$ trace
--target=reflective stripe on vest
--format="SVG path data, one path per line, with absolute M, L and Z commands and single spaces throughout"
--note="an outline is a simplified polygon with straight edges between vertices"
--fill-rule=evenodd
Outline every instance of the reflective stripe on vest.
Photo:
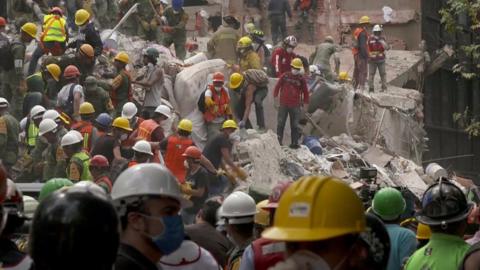
M 65 27 L 66 22 L 64 18 L 60 17 L 57 15 L 45 15 L 44 18 L 43 29 L 43 33 L 41 37 L 41 40 L 46 42 L 50 41 L 54 41 L 63 42 L 66 40 L 66 36 Z
M 134 160 L 130 161 L 128 164 L 128 168 L 132 167 L 139 164 L 138 163 L 138 162 Z
M 359 53 L 359 37 L 361 33 L 365 31 L 365 32 L 367 35 L 367 41 L 368 39 L 368 35 L 365 29 L 358 27 L 360 28 L 356 28 L 353 34 L 354 38 L 354 43 L 355 43 L 352 49 L 353 54 L 355 55 Z
M 183 138 L 179 136 L 169 136 L 165 156 L 165 164 L 166 166 L 178 180 L 182 184 L 185 182 L 186 170 L 184 166 L 184 162 L 186 158 L 182 156 L 182 155 L 188 147 L 193 145 L 193 141 L 188 138 Z
M 228 117 L 227 113 L 229 105 L 230 102 L 229 97 L 226 91 L 222 86 L 222 88 L 219 96 L 213 85 L 209 85 L 209 88 L 212 94 L 212 99 L 214 102 L 216 104 L 208 108 L 204 114 L 204 117 L 205 121 L 210 122 L 214 120 L 215 118 L 223 116 Z
M 159 127 L 159 124 L 155 121 L 151 119 L 147 120 L 146 120 L 141 123 L 138 128 L 138 133 L 137 137 L 138 139 L 142 139 L 147 141 L 151 141 L 151 136 L 154 130 Z
M 34 121 L 30 121 L 28 128 L 27 135 L 27 142 L 28 146 L 33 147 L 35 147 L 36 143 L 36 139 L 38 135 L 39 131 L 39 130 L 33 122 Z
M 82 168 L 81 177 L 80 175 L 80 180 L 92 180 L 92 178 L 89 169 L 90 160 L 90 156 L 85 152 L 81 151 L 73 155 L 70 162 L 74 162 L 73 160 L 75 159 L 79 161 L 80 161 Z M 67 178 L 71 179 L 70 178 L 70 174 L 69 176 L 70 170 L 70 166 L 68 166 L 67 169 Z
M 83 136 L 83 148 L 88 152 L 90 151 L 92 142 L 91 143 L 91 139 L 93 131 L 94 126 L 89 122 L 84 121 L 80 121 L 78 122 L 72 126 L 72 129 L 74 129 L 80 132 Z
M 255 270 L 266 270 L 274 266 L 279 262 L 284 260 L 284 254 L 286 249 L 284 242 L 278 242 L 270 240 L 264 238 L 260 238 L 252 242 L 253 259 Z
M 385 58 L 385 52 L 384 54 L 385 49 L 379 38 L 374 37 L 370 37 L 368 40 L 368 44 L 369 58 L 371 60 L 377 61 L 384 60 Z

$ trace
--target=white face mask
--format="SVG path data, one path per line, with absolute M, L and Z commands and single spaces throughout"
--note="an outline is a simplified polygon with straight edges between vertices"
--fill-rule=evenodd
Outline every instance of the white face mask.
M 173 10 L 174 15 L 175 14 L 179 14 L 181 12 L 179 11 Z
M 293 48 L 289 47 L 285 50 L 289 53 L 292 53 L 293 52 Z
M 128 134 L 123 134 L 120 136 L 120 140 L 123 141 L 127 140 L 128 138 Z
M 217 92 L 221 91 L 222 87 L 223 86 L 214 86 L 214 88 Z
M 300 74 L 300 70 L 296 69 L 292 69 L 292 71 L 291 71 L 293 75 L 299 75 Z
M 183 163 L 185 168 L 188 169 L 189 169 L 189 165 L 186 159 L 184 162 L 185 163 Z

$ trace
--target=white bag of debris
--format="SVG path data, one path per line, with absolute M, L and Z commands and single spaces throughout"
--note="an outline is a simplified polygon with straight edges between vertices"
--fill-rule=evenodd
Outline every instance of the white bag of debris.
M 186 66 L 191 65 L 197 64 L 204 61 L 208 60 L 208 58 L 204 52 L 202 52 L 187 58 L 189 59 L 184 60 L 184 63 Z

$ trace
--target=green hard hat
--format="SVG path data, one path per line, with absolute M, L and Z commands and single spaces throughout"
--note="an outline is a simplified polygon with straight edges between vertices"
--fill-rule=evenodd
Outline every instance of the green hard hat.
M 396 220 L 405 210 L 406 206 L 406 203 L 400 191 L 394 188 L 386 187 L 376 192 L 375 196 L 374 196 L 372 204 L 372 211 L 382 219 L 386 221 Z
M 43 92 L 45 87 L 45 85 L 42 77 L 40 73 L 36 73 L 26 78 L 26 82 L 28 91 L 33 92 Z
M 40 201 L 42 200 L 57 190 L 61 189 L 62 187 L 71 186 L 74 184 L 71 181 L 66 178 L 53 178 L 49 180 L 43 185 L 43 186 L 39 194 L 38 200 Z

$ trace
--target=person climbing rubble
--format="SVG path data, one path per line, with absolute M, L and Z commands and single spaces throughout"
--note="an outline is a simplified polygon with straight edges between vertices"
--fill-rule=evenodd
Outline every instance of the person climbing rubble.
M 313 0 L 296 0 L 294 4 L 293 10 L 298 12 L 298 20 L 295 26 L 295 32 L 298 34 L 302 33 L 303 27 L 306 26 L 308 31 L 307 32 L 309 38 L 308 40 L 312 43 L 314 42 L 315 32 L 315 25 L 314 27 L 316 17 L 315 16 L 317 9 L 317 1 Z
M 117 76 L 113 80 L 111 84 L 111 91 L 110 95 L 113 104 L 116 109 L 116 115 L 120 115 L 124 104 L 132 100 L 132 79 L 130 74 L 126 68 L 130 61 L 128 53 L 123 52 L 119 52 L 114 59 L 114 65 L 117 72 Z
M 207 44 L 207 49 L 210 59 L 223 59 L 227 64 L 232 65 L 237 63 L 236 45 L 240 37 L 238 30 L 240 27 L 240 22 L 233 16 L 223 16 L 223 24 L 213 35 Z
M 164 33 L 162 44 L 167 48 L 174 44 L 176 56 L 180 59 L 184 59 L 186 55 L 185 45 L 186 41 L 186 26 L 189 17 L 183 8 L 183 0 L 172 0 L 172 6 L 165 8 L 164 14 L 167 24 L 161 28 Z
M 293 51 L 298 44 L 297 40 L 295 36 L 292 35 L 287 37 L 283 41 L 282 46 L 277 47 L 272 53 L 271 60 L 271 65 L 274 71 L 274 77 L 278 78 L 284 73 L 291 70 L 291 61 L 298 56 Z
M 254 51 L 253 47 L 253 43 L 250 37 L 244 36 L 238 40 L 237 45 L 237 52 L 239 60 L 239 67 L 234 69 L 234 71 L 239 71 L 237 70 L 244 71 L 250 69 L 262 69 L 262 64 L 258 53 Z
M 99 33 L 95 27 L 93 21 L 91 21 L 91 14 L 87 10 L 83 9 L 79 9 L 75 14 L 75 23 L 78 27 L 78 33 L 76 39 L 67 46 L 70 48 L 76 48 L 78 51 L 83 44 L 87 44 L 91 45 L 94 50 L 94 57 L 98 57 L 102 53 L 103 49 L 103 43 L 100 37 Z
M 315 47 L 315 51 L 311 55 L 309 59 L 310 63 L 318 66 L 321 73 L 325 79 L 331 82 L 335 80 L 336 76 L 340 74 L 339 70 L 340 68 L 340 60 L 337 52 L 340 48 L 336 45 L 332 36 L 326 36 L 324 42 Z M 330 63 L 330 59 L 333 57 L 335 65 L 334 68 L 334 74 L 332 73 L 332 69 Z
M 354 61 L 353 84 L 355 90 L 359 89 L 362 91 L 364 90 L 367 77 L 368 67 L 368 40 L 369 36 L 367 28 L 370 23 L 370 18 L 367 16 L 362 16 L 359 21 L 359 27 L 357 27 L 353 33 L 353 45 L 352 52 L 354 57 Z
M 303 62 L 298 58 L 294 58 L 291 62 L 292 71 L 287 71 L 281 75 L 275 87 L 273 95 L 274 97 L 274 105 L 278 110 L 277 119 L 277 137 L 281 145 L 283 141 L 284 130 L 287 118 L 290 117 L 291 137 L 291 143 L 289 147 L 294 149 L 299 148 L 300 133 L 299 122 L 302 110 L 303 107 L 306 112 L 309 101 L 309 94 L 305 78 L 301 75 L 301 71 L 303 68 Z
M 368 36 L 368 66 L 369 76 L 368 78 L 369 92 L 374 92 L 374 79 L 377 69 L 380 75 L 381 81 L 381 91 L 387 91 L 385 62 L 386 56 L 386 50 L 390 49 L 386 42 L 385 37 L 381 35 L 383 31 L 382 26 L 377 24 L 373 28 L 373 35 Z

